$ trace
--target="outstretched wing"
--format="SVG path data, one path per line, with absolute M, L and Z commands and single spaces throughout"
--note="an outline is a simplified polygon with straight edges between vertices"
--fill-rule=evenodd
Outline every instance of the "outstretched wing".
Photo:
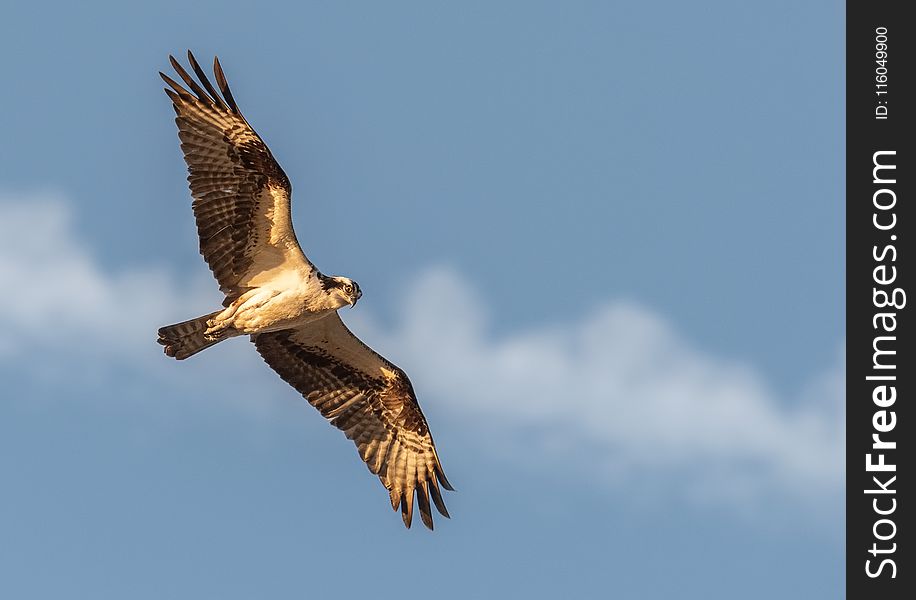
M 189 50 L 188 59 L 199 83 L 170 55 L 171 64 L 190 91 L 160 71 L 161 78 L 171 87 L 164 89 L 173 102 L 182 150 L 189 169 L 189 181 L 200 242 L 200 251 L 227 297 L 227 304 L 247 289 L 283 270 L 296 269 L 303 277 L 314 276 L 315 269 L 302 252 L 292 227 L 290 209 L 291 186 L 287 177 L 263 141 L 243 117 L 230 91 L 218 59 L 214 59 L 214 72 L 220 93 L 214 88 Z
M 430 498 L 443 516 L 449 517 L 439 489 L 439 482 L 447 490 L 453 489 L 444 475 L 426 420 L 417 402 L 411 383 L 403 371 L 373 351 L 353 335 L 335 313 L 298 328 L 253 335 L 252 339 L 264 360 L 288 383 L 296 389 L 332 423 L 356 443 L 361 458 L 389 491 L 393 510 L 400 507 L 405 525 L 409 528 L 411 524 L 415 492 L 422 520 L 429 529 L 433 528 Z

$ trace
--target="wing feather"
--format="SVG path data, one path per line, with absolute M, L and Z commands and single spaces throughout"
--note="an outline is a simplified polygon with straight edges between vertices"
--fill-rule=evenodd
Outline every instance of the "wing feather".
M 388 490 L 392 508 L 401 511 L 404 524 L 410 528 L 415 495 L 423 523 L 432 530 L 433 524 L 430 499 L 442 516 L 449 517 L 438 485 L 452 489 L 445 477 L 426 420 L 417 402 L 411 383 L 403 371 L 373 351 L 350 332 L 336 313 L 298 328 L 258 334 L 251 337 L 264 361 L 298 391 L 334 425 L 356 444 L 361 458 Z
M 199 82 L 173 57 L 169 57 L 171 65 L 186 87 L 161 72 L 161 77 L 169 87 L 164 90 L 173 102 L 182 150 L 189 170 L 189 182 L 200 243 L 200 251 L 227 297 L 227 304 L 251 286 L 256 278 L 275 269 L 297 269 L 305 277 L 316 277 L 316 270 L 301 250 L 292 227 L 290 207 L 291 187 L 288 178 L 263 141 L 240 112 L 218 59 L 213 60 L 218 92 L 189 50 L 188 60 Z
M 220 96 L 213 87 L 205 73 L 189 49 L 187 55 L 190 64 L 195 73 L 209 93 L 209 96 L 216 105 L 223 110 L 228 110 L 228 106 L 225 104 Z

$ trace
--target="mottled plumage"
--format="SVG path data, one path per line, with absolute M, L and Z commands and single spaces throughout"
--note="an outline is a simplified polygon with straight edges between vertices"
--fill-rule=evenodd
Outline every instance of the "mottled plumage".
M 159 329 L 159 340 L 168 355 L 183 360 L 214 344 L 238 335 L 249 335 L 265 362 L 355 443 L 362 459 L 388 490 L 393 509 L 400 509 L 405 525 L 410 528 L 415 496 L 422 520 L 432 530 L 433 524 L 430 500 L 443 516 L 448 516 L 438 485 L 452 490 L 443 472 L 429 429 L 406 374 L 360 341 L 341 321 L 336 311 L 344 305 L 354 305 L 361 295 L 360 287 L 348 278 L 323 276 L 304 255 L 293 231 L 290 208 L 291 183 L 267 147 L 238 109 L 218 60 L 213 60 L 218 91 L 189 51 L 188 59 L 197 81 L 172 56 L 170 61 L 185 87 L 160 72 L 174 106 L 182 150 L 189 169 L 189 181 L 200 242 L 200 251 L 225 295 L 224 308 L 208 315 Z

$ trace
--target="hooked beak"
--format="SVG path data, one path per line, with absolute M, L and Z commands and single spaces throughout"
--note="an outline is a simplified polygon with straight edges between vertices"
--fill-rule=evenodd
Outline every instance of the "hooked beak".
M 357 294 L 352 301 L 350 305 L 351 309 L 356 305 L 357 301 L 361 298 L 362 294 L 360 290 Z

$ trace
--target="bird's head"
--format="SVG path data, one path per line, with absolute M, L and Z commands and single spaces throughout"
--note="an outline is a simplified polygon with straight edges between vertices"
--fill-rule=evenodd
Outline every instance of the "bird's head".
M 325 281 L 325 286 L 334 304 L 339 308 L 347 305 L 354 306 L 362 295 L 359 285 L 354 281 L 345 277 L 330 277 Z

